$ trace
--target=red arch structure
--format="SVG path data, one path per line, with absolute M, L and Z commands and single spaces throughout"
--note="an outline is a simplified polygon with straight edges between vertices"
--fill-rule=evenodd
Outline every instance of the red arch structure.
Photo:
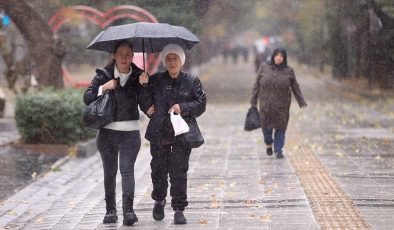
M 56 34 L 61 26 L 69 22 L 76 17 L 84 19 L 92 23 L 97 25 L 101 28 L 105 28 L 115 21 L 121 19 L 127 18 L 142 22 L 151 22 L 156 23 L 158 21 L 151 13 L 144 9 L 136 6 L 128 5 L 122 5 L 113 7 L 104 12 L 99 11 L 95 8 L 88 6 L 78 5 L 60 9 L 49 19 L 48 23 L 51 27 L 54 34 Z M 74 80 L 64 66 L 62 68 L 64 81 L 73 87 L 80 88 L 89 86 L 91 82 L 83 82 Z M 151 73 L 156 71 L 160 62 L 157 54 L 148 54 L 146 62 L 146 72 Z M 142 64 L 142 57 L 137 57 L 134 59 L 141 59 L 141 60 L 133 60 Z

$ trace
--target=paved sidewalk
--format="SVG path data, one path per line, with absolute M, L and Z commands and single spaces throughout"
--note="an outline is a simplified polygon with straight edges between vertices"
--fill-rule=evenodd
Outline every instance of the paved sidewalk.
M 248 108 L 244 105 L 230 106 L 216 106 L 208 106 L 207 112 L 200 120 L 202 130 L 207 141 L 203 147 L 193 150 L 190 163 L 188 192 L 190 204 L 185 213 L 188 219 L 188 224 L 180 227 L 173 225 L 173 214 L 168 204 L 166 208 L 166 219 L 159 223 L 151 218 L 152 202 L 150 196 L 151 188 L 149 163 L 150 159 L 147 143 L 145 142 L 136 163 L 136 203 L 135 208 L 140 221 L 133 228 L 149 229 L 184 228 L 238 229 L 242 228 L 255 229 L 314 229 L 318 228 L 306 198 L 292 167 L 287 159 L 281 160 L 266 156 L 262 149 L 262 138 L 259 132 L 243 132 L 239 116 Z M 122 217 L 116 225 L 105 225 L 101 224 L 105 209 L 101 163 L 99 155 L 97 154 L 87 159 L 72 159 L 58 169 L 50 172 L 44 177 L 13 196 L 0 206 L 0 227 L 14 229 L 113 229 L 121 227 Z M 117 194 L 121 194 L 120 187 L 120 175 L 118 175 Z M 120 195 L 118 195 L 118 210 L 121 211 Z
M 303 111 L 293 106 L 290 122 L 296 132 L 302 133 L 305 142 L 328 170 L 342 188 L 353 201 L 369 224 L 375 229 L 393 229 L 394 221 L 394 164 L 394 96 L 378 97 L 370 97 L 367 91 L 361 94 L 359 89 L 352 90 L 347 87 L 341 87 L 341 82 L 333 81 L 329 77 L 315 73 L 304 67 L 297 67 L 296 72 L 301 82 L 301 86 L 309 103 L 307 110 Z

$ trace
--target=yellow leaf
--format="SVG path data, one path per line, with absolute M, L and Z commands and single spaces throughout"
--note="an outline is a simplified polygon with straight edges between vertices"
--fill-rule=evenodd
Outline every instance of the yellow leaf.
M 220 206 L 218 202 L 217 201 L 215 202 L 211 202 L 211 204 L 210 208 L 216 209 L 221 207 Z
M 271 187 L 269 188 L 264 192 L 270 194 L 274 191 L 273 190 Z
M 342 159 L 345 155 L 341 152 L 337 151 L 339 152 L 336 152 L 335 155 L 339 156 L 337 157 L 342 157 Z
M 206 220 L 201 219 L 197 222 L 200 224 L 204 224 L 204 225 L 208 224 L 208 221 Z
M 35 223 L 40 224 L 44 222 L 45 221 L 45 217 L 40 217 L 36 219 Z
M 233 197 L 237 196 L 237 193 L 235 192 L 225 192 L 225 196 L 229 197 Z
M 13 210 L 11 210 L 6 213 L 9 215 L 15 215 L 13 216 L 17 215 Z
M 260 216 L 260 220 L 265 223 L 268 223 L 272 221 L 272 215 L 268 214 L 262 216 Z

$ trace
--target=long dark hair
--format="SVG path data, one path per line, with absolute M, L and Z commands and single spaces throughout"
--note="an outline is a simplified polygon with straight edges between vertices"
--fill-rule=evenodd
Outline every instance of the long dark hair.
M 287 53 L 285 48 L 281 47 L 280 48 L 276 48 L 273 52 L 271 56 L 270 62 L 269 63 L 270 65 L 274 65 L 278 67 L 283 67 L 283 68 L 287 66 Z M 280 53 L 282 54 L 284 59 L 282 63 L 278 65 L 276 65 L 274 59 L 277 54 L 278 54 Z

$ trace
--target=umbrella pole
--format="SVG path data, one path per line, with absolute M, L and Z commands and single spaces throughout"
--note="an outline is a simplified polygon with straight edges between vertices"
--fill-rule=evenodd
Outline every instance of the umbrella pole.
M 144 45 L 144 39 L 141 41 L 143 42 L 142 47 L 143 45 L 143 69 L 145 73 L 145 58 Z

